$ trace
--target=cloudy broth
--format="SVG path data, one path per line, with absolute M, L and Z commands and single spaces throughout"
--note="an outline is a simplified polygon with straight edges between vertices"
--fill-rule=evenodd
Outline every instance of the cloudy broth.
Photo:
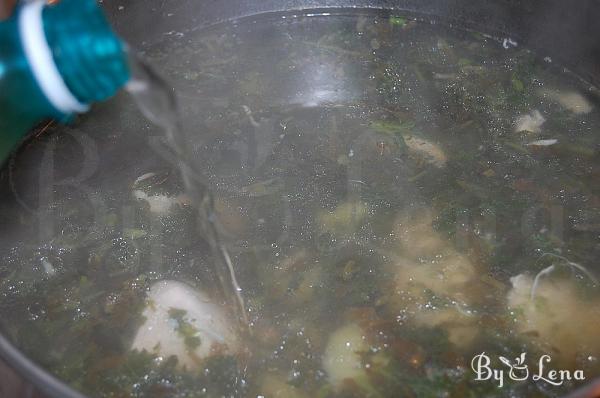
M 163 42 L 146 49 L 144 56 L 173 87 L 180 105 L 182 153 L 174 153 L 159 127 L 148 124 L 128 96 L 120 96 L 66 127 L 52 126 L 29 143 L 4 171 L 0 215 L 0 308 L 2 331 L 29 357 L 79 390 L 97 397 L 238 397 L 559 396 L 600 375 L 600 293 L 597 280 L 600 254 L 600 122 L 596 90 L 554 64 L 552 60 L 506 41 L 395 16 L 355 12 L 342 15 L 300 16 L 278 15 L 223 24 L 204 30 L 167 33 Z M 219 256 L 204 225 L 209 218 L 230 258 L 249 328 L 239 325 L 230 290 L 223 288 Z M 202 196 L 189 193 L 199 186 L 210 191 L 210 212 L 203 211 Z M 549 375 L 550 370 L 564 370 L 564 381 Z M 192 178 L 181 179 L 181 161 Z M 503 370 L 502 382 L 487 369 Z

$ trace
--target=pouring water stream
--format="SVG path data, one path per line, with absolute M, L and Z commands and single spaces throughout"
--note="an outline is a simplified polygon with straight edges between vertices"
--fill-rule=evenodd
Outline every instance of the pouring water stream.
M 126 89 L 134 99 L 139 109 L 149 121 L 164 130 L 171 150 L 174 154 L 179 169 L 188 195 L 192 198 L 194 204 L 198 207 L 200 230 L 209 243 L 214 259 L 212 267 L 219 280 L 219 288 L 225 300 L 232 309 L 242 334 L 249 331 L 249 325 L 241 290 L 237 280 L 230 255 L 218 229 L 213 197 L 206 183 L 199 174 L 195 172 L 191 166 L 191 154 L 185 138 L 175 94 L 161 77 L 140 57 L 130 52 L 129 62 L 131 68 L 132 78 Z

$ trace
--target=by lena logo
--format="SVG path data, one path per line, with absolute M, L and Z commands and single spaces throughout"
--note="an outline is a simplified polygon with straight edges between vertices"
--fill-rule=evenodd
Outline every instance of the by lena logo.
M 551 357 L 547 355 L 540 356 L 537 362 L 537 368 L 530 369 L 526 362 L 526 353 L 523 353 L 512 361 L 502 356 L 498 357 L 499 362 L 504 366 L 496 367 L 493 366 L 491 358 L 484 351 L 474 357 L 471 362 L 471 367 L 476 376 L 475 381 L 492 381 L 497 383 L 499 388 L 503 387 L 507 378 L 513 381 L 522 381 L 529 380 L 546 382 L 555 386 L 560 386 L 566 381 L 572 380 L 583 381 L 585 378 L 583 370 L 556 370 L 550 368 Z

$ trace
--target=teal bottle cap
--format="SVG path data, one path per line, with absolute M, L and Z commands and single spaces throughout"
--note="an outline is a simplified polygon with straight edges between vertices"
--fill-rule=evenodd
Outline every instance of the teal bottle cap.
M 94 0 L 63 0 L 51 6 L 37 1 L 25 4 L 20 11 L 19 20 L 21 40 L 28 61 L 39 86 L 51 104 L 60 112 L 66 115 L 87 110 L 89 103 L 104 100 L 114 95 L 129 79 L 130 75 L 124 43 L 113 32 L 103 12 Z
M 83 103 L 88 103 L 104 100 L 112 96 L 128 81 L 130 76 L 124 43 L 113 32 L 102 10 L 94 0 L 62 0 L 56 4 L 45 7 L 43 13 L 44 28 L 48 43 L 53 53 L 56 64 L 67 85 L 74 95 Z

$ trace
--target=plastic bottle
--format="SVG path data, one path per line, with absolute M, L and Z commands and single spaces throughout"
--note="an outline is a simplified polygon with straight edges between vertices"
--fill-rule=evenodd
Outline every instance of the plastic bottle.
M 0 22 L 0 163 L 2 163 L 27 132 L 43 119 L 52 118 L 61 121 L 66 121 L 75 114 L 87 111 L 91 103 L 108 99 L 127 83 L 130 77 L 126 48 L 124 44 L 113 32 L 104 14 L 94 0 L 63 0 L 51 6 L 40 0 L 18 5 L 10 19 Z

